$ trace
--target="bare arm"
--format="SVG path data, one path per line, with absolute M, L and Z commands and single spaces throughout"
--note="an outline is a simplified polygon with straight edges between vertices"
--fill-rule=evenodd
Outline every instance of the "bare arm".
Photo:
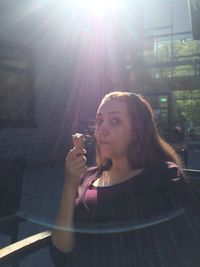
M 75 238 L 73 229 L 74 227 L 74 211 L 78 187 L 79 183 L 79 179 L 81 175 L 86 169 L 86 159 L 84 155 L 85 151 L 82 144 L 79 139 L 79 146 L 77 140 L 76 141 L 73 135 L 74 148 L 68 153 L 65 164 L 65 180 L 59 209 L 58 214 L 56 220 L 56 226 L 52 233 L 52 241 L 55 246 L 62 251 L 66 253 L 72 251 L 75 244 Z

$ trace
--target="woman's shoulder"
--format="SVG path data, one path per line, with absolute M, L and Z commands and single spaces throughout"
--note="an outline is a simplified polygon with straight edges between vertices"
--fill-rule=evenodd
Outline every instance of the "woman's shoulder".
M 144 186 L 146 189 L 149 188 L 149 190 L 165 190 L 174 184 L 178 185 L 179 183 L 183 183 L 184 179 L 184 177 L 182 174 L 182 172 L 178 166 L 178 165 L 173 162 L 164 161 L 158 163 L 153 166 L 147 167 L 144 172 L 145 185 Z
M 176 163 L 168 161 L 163 161 L 158 163 L 153 167 L 148 170 L 150 173 L 157 174 L 157 176 L 161 178 L 162 177 L 167 177 L 171 179 L 181 178 L 183 176 L 182 171 L 178 165 Z
M 183 172 L 177 164 L 173 162 L 165 162 L 165 163 L 162 170 L 162 183 L 164 190 L 168 191 L 175 196 L 175 195 L 181 199 L 185 199 L 185 201 L 188 195 L 189 197 L 189 182 L 185 176 L 184 176 Z
M 179 166 L 175 163 L 173 162 L 167 161 L 165 162 L 166 168 L 166 172 L 169 178 L 173 180 L 174 179 L 182 179 L 184 178 L 183 173 Z
M 173 203 L 174 207 L 185 207 L 183 208 L 190 206 L 192 202 L 190 188 L 190 184 L 186 177 L 183 175 L 182 171 L 176 163 L 172 162 L 162 162 L 152 169 L 146 174 L 146 180 L 148 180 L 147 184 L 149 185 L 148 190 L 150 193 L 155 195 L 155 197 L 158 196 L 158 199 L 164 199 L 168 202 Z M 145 185 L 144 186 L 146 189 L 148 187 Z

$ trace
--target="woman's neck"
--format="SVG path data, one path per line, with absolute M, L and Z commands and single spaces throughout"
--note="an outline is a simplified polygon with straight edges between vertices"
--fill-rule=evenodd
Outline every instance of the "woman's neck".
M 124 160 L 112 160 L 112 165 L 110 169 L 108 171 L 104 171 L 100 177 L 93 183 L 93 185 L 98 186 L 107 186 L 116 184 L 126 180 L 139 174 L 143 170 L 139 169 L 133 169 L 128 163 L 128 161 Z
M 134 169 L 131 167 L 126 159 L 122 160 L 114 160 L 112 161 L 112 165 L 109 171 L 108 170 L 109 179 L 111 184 L 114 183 L 122 181 L 134 176 L 141 172 L 142 171 L 138 169 Z
M 109 171 L 111 172 L 109 173 L 122 174 L 123 174 L 131 171 L 132 169 L 132 168 L 129 164 L 127 159 L 119 159 L 117 160 L 112 160 L 112 165 Z

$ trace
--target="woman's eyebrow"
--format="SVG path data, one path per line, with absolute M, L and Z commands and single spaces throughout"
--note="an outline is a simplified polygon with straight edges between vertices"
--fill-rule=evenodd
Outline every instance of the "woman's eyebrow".
M 121 112 L 117 111 L 112 111 L 108 113 L 109 115 L 116 114 L 121 114 Z

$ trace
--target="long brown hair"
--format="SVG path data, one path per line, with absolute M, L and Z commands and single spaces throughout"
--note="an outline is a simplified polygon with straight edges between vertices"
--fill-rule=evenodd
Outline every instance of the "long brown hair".
M 102 105 L 106 102 L 113 100 L 123 101 L 127 106 L 129 115 L 130 117 L 132 130 L 135 137 L 129 147 L 128 154 L 129 163 L 132 168 L 143 168 L 157 165 L 160 162 L 170 161 L 176 163 L 181 169 L 183 165 L 180 158 L 173 148 L 160 136 L 156 128 L 152 109 L 149 103 L 140 95 L 134 93 L 126 92 L 112 92 L 104 96 L 102 100 L 100 105 Z M 98 145 L 96 148 L 96 160 L 99 167 L 105 166 L 110 167 L 112 163 L 111 160 L 102 158 Z

